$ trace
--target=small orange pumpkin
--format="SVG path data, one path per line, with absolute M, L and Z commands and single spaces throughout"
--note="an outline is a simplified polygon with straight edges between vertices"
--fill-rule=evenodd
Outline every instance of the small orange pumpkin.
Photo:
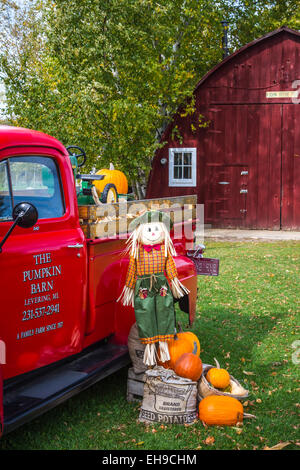
M 217 360 L 215 358 L 216 365 L 217 365 L 216 369 L 215 367 L 209 369 L 206 375 L 206 379 L 210 382 L 213 387 L 220 389 L 224 389 L 229 386 L 230 382 L 230 376 L 227 370 L 220 368 L 220 366 Z
M 243 421 L 244 414 L 243 405 L 235 398 L 227 396 L 210 395 L 201 400 L 199 404 L 199 419 L 208 425 L 218 425 L 222 426 L 225 425 L 230 426 L 234 425 Z
M 165 362 L 158 361 L 158 364 L 168 369 L 172 369 L 174 370 L 177 359 L 183 354 L 187 352 L 191 352 L 193 351 L 193 347 L 190 341 L 189 341 L 183 336 L 179 337 L 179 335 L 175 335 L 173 339 L 168 342 L 168 347 L 170 356 L 170 360 Z M 158 354 L 159 356 L 159 352 L 158 350 Z
M 198 355 L 196 355 L 197 348 L 197 344 L 195 342 L 195 347 L 193 352 L 189 352 L 185 353 L 178 358 L 175 364 L 174 370 L 177 375 L 186 378 L 190 379 L 194 381 L 198 381 L 201 376 L 202 371 L 203 367 L 202 366 L 202 362 Z

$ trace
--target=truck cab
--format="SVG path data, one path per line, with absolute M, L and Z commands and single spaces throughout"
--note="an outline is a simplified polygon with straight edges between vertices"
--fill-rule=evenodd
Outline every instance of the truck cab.
M 92 236 L 88 229 L 89 219 L 84 218 L 83 212 L 92 206 L 78 207 L 73 168 L 69 153 L 65 147 L 56 139 L 40 132 L 7 126 L 0 126 L 0 260 L 1 282 L 0 340 L 5 350 L 5 358 L 0 365 L 0 431 L 8 432 L 92 384 L 130 362 L 127 345 L 128 333 L 135 320 L 133 307 L 125 307 L 116 302 L 124 284 L 128 261 L 124 253 L 126 236 Z M 180 280 L 191 290 L 184 307 L 192 321 L 195 313 L 197 277 L 193 263 L 186 257 L 183 240 L 179 240 L 176 247 L 179 254 L 176 260 Z M 23 204 L 36 210 L 36 223 L 18 223 L 16 212 Z

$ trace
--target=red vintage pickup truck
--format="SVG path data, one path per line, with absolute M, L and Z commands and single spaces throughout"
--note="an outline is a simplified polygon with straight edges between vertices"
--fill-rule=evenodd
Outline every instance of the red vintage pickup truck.
M 119 213 L 124 213 L 124 202 L 98 206 L 78 204 L 77 191 L 74 176 L 74 165 L 67 149 L 57 139 L 36 131 L 0 125 L 0 270 L 1 274 L 0 351 L 0 433 L 6 433 L 49 409 L 131 362 L 126 344 L 130 329 L 135 320 L 133 308 L 124 306 L 116 301 L 123 287 L 128 263 L 127 257 L 123 254 L 127 235 L 117 230 L 102 230 L 107 221 L 112 221 L 110 208 L 119 210 L 114 220 L 120 223 Z M 193 322 L 196 302 L 197 280 L 194 264 L 186 256 L 187 231 L 183 230 L 182 236 L 173 239 L 178 255 L 175 259 L 180 280 L 190 291 L 189 295 L 180 300 L 180 306 Z M 133 201 L 131 205 L 144 203 L 149 208 L 151 203 L 171 205 L 172 201 L 159 200 Z M 190 218 L 188 222 L 175 223 L 174 230 L 180 225 L 192 224 Z M 181 203 L 192 202 L 183 197 Z M 104 209 L 107 205 L 109 210 L 105 216 Z

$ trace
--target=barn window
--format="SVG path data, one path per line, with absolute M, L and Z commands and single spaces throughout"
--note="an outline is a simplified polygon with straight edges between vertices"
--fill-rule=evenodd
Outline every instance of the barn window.
M 169 148 L 169 187 L 175 187 L 196 186 L 196 148 Z

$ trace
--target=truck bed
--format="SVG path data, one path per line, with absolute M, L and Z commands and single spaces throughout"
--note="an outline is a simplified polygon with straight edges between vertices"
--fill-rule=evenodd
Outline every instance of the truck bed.
M 196 207 L 197 201 L 197 196 L 193 195 L 185 196 L 140 200 L 120 202 L 112 204 L 90 205 L 79 205 L 79 213 L 80 225 L 87 239 L 93 239 L 117 237 L 128 232 L 130 228 L 130 224 L 134 218 L 139 216 L 146 210 L 159 210 L 167 212 L 174 224 L 178 223 L 182 224 L 197 219 Z

